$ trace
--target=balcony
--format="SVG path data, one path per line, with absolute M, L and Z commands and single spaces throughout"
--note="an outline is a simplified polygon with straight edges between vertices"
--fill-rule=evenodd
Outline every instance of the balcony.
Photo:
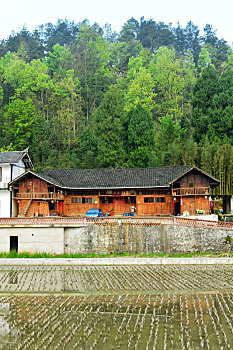
M 64 200 L 65 197 L 64 194 L 58 193 L 50 193 L 46 192 L 48 193 L 17 193 L 15 198 L 18 199 L 29 199 L 48 200 Z
M 187 196 L 206 195 L 211 195 L 210 188 L 208 187 L 194 187 L 192 188 L 174 188 L 172 191 L 172 195 L 175 197 L 183 196 Z

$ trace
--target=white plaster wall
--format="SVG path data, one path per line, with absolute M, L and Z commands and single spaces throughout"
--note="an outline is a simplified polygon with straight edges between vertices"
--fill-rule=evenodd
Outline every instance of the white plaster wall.
M 2 169 L 2 178 L 0 182 L 0 188 L 4 188 L 4 183 L 7 183 L 11 181 L 11 165 L 9 164 L 2 164 L 0 165 Z
M 14 179 L 20 175 L 25 172 L 25 165 L 22 160 L 20 162 L 14 165 L 13 166 L 12 176 L 12 180 Z
M 10 250 L 10 236 L 18 236 L 18 252 L 44 252 L 60 254 L 64 253 L 64 228 L 42 227 L 29 227 L 15 228 L 8 227 L 10 228 L 0 228 L 0 250 L 1 252 Z
M 6 184 L 10 183 L 9 182 L 18 176 L 25 172 L 25 166 L 22 160 L 16 164 L 18 166 L 13 166 L 12 176 L 11 180 L 11 165 L 9 164 L 2 164 L 0 165 L 2 169 L 2 177 L 0 183 L 0 217 L 10 217 L 10 192 L 8 189 L 4 189 Z M 15 216 L 17 212 L 14 202 L 13 211 L 13 216 Z
M 8 164 L 1 164 L 2 172 L 2 177 L 0 183 L 0 217 L 10 217 L 10 193 L 8 189 L 3 189 L 5 188 L 4 184 L 8 184 L 9 181 L 11 181 L 11 166 Z
M 0 217 L 10 217 L 10 192 L 7 190 L 0 190 Z

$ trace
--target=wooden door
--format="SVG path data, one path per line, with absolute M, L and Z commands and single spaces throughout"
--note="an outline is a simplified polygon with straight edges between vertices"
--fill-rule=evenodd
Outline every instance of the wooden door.
M 123 215 L 123 214 L 125 211 L 125 198 L 123 197 L 114 197 L 113 201 L 114 215 Z

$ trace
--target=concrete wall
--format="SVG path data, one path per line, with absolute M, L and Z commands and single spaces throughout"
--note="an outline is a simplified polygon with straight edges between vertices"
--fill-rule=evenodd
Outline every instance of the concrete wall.
M 216 252 L 233 250 L 233 243 L 226 245 L 226 238 L 228 235 L 233 238 L 233 231 L 208 228 L 190 227 L 174 225 L 158 225 L 154 226 L 136 225 L 127 226 L 109 225 L 104 226 L 100 225 L 89 225 L 80 227 L 69 227 L 65 228 L 61 227 L 9 227 L 0 228 L 0 251 L 10 251 L 10 236 L 18 236 L 18 251 L 39 252 L 47 252 L 59 254 L 64 252 L 69 253 L 91 253 L 95 252 L 100 254 L 119 253 L 154 253 L 163 252 L 168 253 L 216 251 Z
M 216 251 L 227 251 L 233 248 L 233 244 L 226 244 L 226 238 L 229 234 L 233 239 L 233 231 L 217 229 L 167 225 L 149 226 L 137 225 L 133 226 L 104 226 L 90 225 L 85 227 L 65 228 L 65 252 L 70 253 L 90 253 L 95 252 L 101 254 L 108 254 L 113 252 L 120 253 L 152 253 L 165 252 L 167 253 Z
M 15 228 L 9 227 L 11 228 L 0 228 L 0 251 L 10 251 L 10 236 L 18 236 L 18 252 L 41 252 L 58 253 L 63 253 L 64 249 L 64 228 L 42 227 L 27 227 Z

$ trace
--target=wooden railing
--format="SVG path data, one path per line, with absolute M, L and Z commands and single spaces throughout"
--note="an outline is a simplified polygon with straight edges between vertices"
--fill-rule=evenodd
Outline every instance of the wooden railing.
M 198 195 L 209 195 L 211 194 L 210 189 L 209 187 L 194 187 L 192 188 L 177 188 L 173 189 L 172 194 L 174 196 L 181 196 Z
M 64 200 L 64 194 L 58 193 L 50 193 L 46 192 L 40 193 L 36 193 L 28 192 L 30 193 L 24 192 L 26 193 L 17 193 L 15 198 L 18 199 L 45 199 L 60 200 Z
M 176 225 L 198 227 L 206 227 L 219 229 L 220 228 L 229 230 L 233 230 L 233 222 L 224 222 L 205 220 L 187 218 L 177 217 L 118 217 L 87 218 L 83 217 L 16 217 L 14 218 L 0 218 L 0 226 L 25 226 L 29 225 L 42 226 L 64 226 L 95 225 L 162 225 Z

